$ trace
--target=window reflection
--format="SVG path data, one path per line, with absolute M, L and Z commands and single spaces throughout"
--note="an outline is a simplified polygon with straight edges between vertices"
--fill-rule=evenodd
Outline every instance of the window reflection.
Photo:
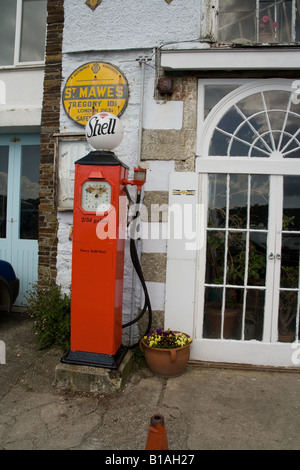
M 226 85 L 219 84 L 215 85 L 206 85 L 205 88 L 205 93 L 204 114 L 204 118 L 206 118 L 215 105 L 229 93 L 238 88 L 238 85 Z
M 266 281 L 268 226 L 269 187 L 269 177 L 265 175 L 223 174 L 209 174 L 209 185 L 208 222 L 206 242 L 206 255 L 204 337 L 217 339 L 262 340 Z
M 20 59 L 21 62 L 36 61 L 44 61 L 44 56 L 45 42 L 46 30 L 47 4 L 46 0 L 24 0 L 23 5 L 22 28 L 21 38 Z
M 9 146 L 0 146 L 0 238 L 6 238 L 6 232 L 7 210 L 7 184 L 8 168 L 8 164 Z
M 208 211 L 209 227 L 215 227 L 224 228 L 226 221 L 226 206 L 227 184 L 227 174 L 216 174 L 214 175 L 209 175 L 209 202 Z
M 251 289 L 247 289 L 245 303 L 246 303 L 245 314 L 240 317 L 239 320 L 240 326 L 239 339 L 247 341 L 248 340 L 253 340 L 262 341 L 263 334 L 264 316 L 265 294 L 265 290 Z
M 268 216 L 269 208 L 269 175 L 252 175 L 251 178 L 250 208 L 250 227 L 253 229 L 266 229 L 267 227 Z
M 14 54 L 15 32 L 16 8 L 16 0 L 0 0 L 0 9 L 1 13 L 0 18 L 0 40 L 1 44 L 0 53 L 0 65 L 10 65 L 14 63 Z
M 280 276 L 280 295 L 278 323 L 279 342 L 294 342 L 297 329 L 299 329 L 299 305 L 298 301 L 299 291 L 300 245 L 300 177 L 296 176 L 285 176 L 283 189 L 284 193 L 283 204 L 282 235 L 281 257 Z
M 20 239 L 38 239 L 38 217 L 39 195 L 39 174 L 40 152 L 40 146 L 31 145 L 22 147 L 22 164 L 21 187 L 21 212 L 20 235 Z
M 1 42 L 0 57 L 0 65 L 13 65 L 19 62 L 26 62 L 43 61 L 44 57 L 46 30 L 47 6 L 47 0 L 23 0 L 17 3 L 17 0 L 0 0 L 0 9 L 1 13 L 0 20 L 0 38 Z M 20 50 L 19 57 L 15 57 L 15 51 Z M 20 42 L 15 45 L 15 38 Z
M 255 15 L 256 0 L 228 0 L 220 2 L 218 19 L 219 19 L 218 29 L 220 42 L 238 42 L 242 43 L 253 42 L 255 41 L 256 26 Z
M 278 320 L 278 342 L 293 342 L 295 339 L 295 334 L 297 318 L 298 302 L 298 296 L 297 292 L 293 291 L 281 291 L 280 294 L 279 315 Z
M 284 189 L 283 212 L 283 231 L 300 231 L 300 176 L 284 176 Z
M 274 1 L 266 0 L 261 0 L 258 2 L 255 0 L 223 0 L 219 2 L 218 21 L 218 40 L 221 42 L 229 42 L 245 44 L 249 44 L 256 42 L 265 44 L 276 43 L 287 43 L 299 41 L 299 7 L 298 0 L 278 0 Z
M 246 228 L 247 224 L 247 214 L 248 192 L 248 175 L 230 175 L 230 192 L 229 215 L 229 227 L 234 228 Z
M 263 92 L 252 95 L 239 101 L 230 108 L 221 119 L 218 124 L 210 142 L 209 152 L 211 156 L 250 157 L 269 158 L 273 158 L 273 155 L 281 154 L 281 158 L 300 158 L 300 116 L 299 111 L 300 107 L 291 101 L 291 92 L 277 90 L 270 92 Z M 275 99 L 278 95 L 278 101 Z

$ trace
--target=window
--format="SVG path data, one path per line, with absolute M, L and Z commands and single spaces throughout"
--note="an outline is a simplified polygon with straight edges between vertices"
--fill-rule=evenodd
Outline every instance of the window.
M 275 1 L 265 0 L 223 0 L 219 2 L 217 21 L 218 41 L 222 43 L 240 43 L 244 44 L 259 43 L 265 44 L 284 43 L 295 43 L 300 41 L 300 0 L 279 0 Z
M 295 161 L 300 161 L 300 105 L 295 90 L 295 86 L 298 82 L 288 79 L 249 80 L 245 79 L 212 79 L 198 81 L 198 132 L 196 153 L 199 157 L 196 161 L 197 170 L 202 171 L 205 159 L 211 159 L 215 161 L 219 159 L 234 160 L 233 164 L 234 169 L 239 159 L 243 167 L 246 159 L 251 167 L 250 161 L 255 161 L 254 165 L 264 165 L 268 161 L 275 161 L 278 168 L 281 164 L 286 170 L 287 166 L 293 168 Z
M 299 105 L 292 102 L 293 95 L 291 91 L 271 90 L 272 91 L 259 92 L 243 99 L 234 104 L 224 115 L 217 125 L 211 141 L 209 153 L 213 156 L 246 157 L 262 157 L 275 159 L 286 158 L 300 158 L 300 143 L 299 139 L 300 125 Z
M 24 63 L 44 62 L 44 57 L 46 30 L 47 4 L 47 0 L 0 0 L 0 38 L 1 42 L 0 59 L 0 66 L 13 65 Z

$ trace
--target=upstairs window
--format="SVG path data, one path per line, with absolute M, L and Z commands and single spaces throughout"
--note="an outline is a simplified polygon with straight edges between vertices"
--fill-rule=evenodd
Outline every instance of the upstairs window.
M 0 0 L 0 40 L 1 44 L 0 55 L 0 66 L 19 65 L 19 64 L 43 62 L 44 58 L 46 29 L 47 7 L 47 0 Z
M 295 43 L 300 42 L 300 0 L 279 0 L 275 1 L 263 0 L 219 0 L 217 20 L 218 42 L 223 43 L 240 43 L 245 45 L 254 43 L 269 44 L 278 44 Z

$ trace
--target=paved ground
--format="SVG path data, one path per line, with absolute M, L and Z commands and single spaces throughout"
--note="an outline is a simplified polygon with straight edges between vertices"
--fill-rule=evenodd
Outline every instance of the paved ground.
M 170 450 L 237 449 L 300 449 L 300 373 L 223 370 L 189 366 L 183 376 L 172 379 L 157 378 L 145 367 L 134 371 L 124 389 L 114 394 L 93 396 L 79 393 L 75 394 L 58 392 L 54 385 L 55 367 L 60 362 L 61 352 L 56 350 L 36 351 L 36 339 L 32 332 L 32 321 L 20 312 L 0 315 L 0 339 L 6 343 L 6 364 L 0 366 L 0 449 L 68 450 L 145 450 L 151 415 L 159 413 L 164 416 Z

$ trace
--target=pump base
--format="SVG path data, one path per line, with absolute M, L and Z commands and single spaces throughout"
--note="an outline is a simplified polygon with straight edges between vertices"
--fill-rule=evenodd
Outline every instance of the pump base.
M 112 369 L 117 370 L 127 352 L 127 348 L 121 345 L 121 346 L 115 355 L 88 352 L 71 350 L 64 356 L 61 358 L 61 362 L 67 364 L 80 365 L 98 367 Z

